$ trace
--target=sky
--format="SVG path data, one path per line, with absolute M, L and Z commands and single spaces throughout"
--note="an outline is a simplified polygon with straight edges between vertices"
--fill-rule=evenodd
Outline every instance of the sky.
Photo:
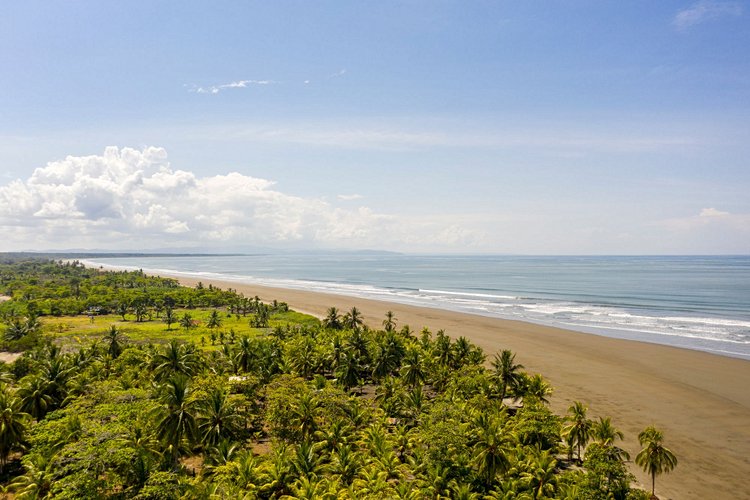
M 750 1 L 465 1 L 204 1 L 10 0 L 0 8 L 0 251 L 41 250 L 149 250 L 244 251 L 258 248 L 380 250 L 420 253 L 575 254 L 750 254 Z

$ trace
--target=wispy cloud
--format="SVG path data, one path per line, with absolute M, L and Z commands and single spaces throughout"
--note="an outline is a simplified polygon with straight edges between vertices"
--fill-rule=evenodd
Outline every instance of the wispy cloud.
M 693 4 L 689 7 L 678 12 L 673 19 L 672 24 L 681 30 L 685 30 L 702 23 L 706 21 L 728 16 L 735 17 L 742 15 L 743 11 L 741 3 L 735 2 L 727 2 L 704 0 Z
M 347 70 L 345 69 L 340 69 L 340 70 L 336 72 L 329 75 L 328 74 L 328 79 L 336 78 L 339 77 L 344 76 L 347 72 Z
M 531 148 L 559 153 L 588 153 L 595 151 L 630 153 L 690 147 L 699 144 L 700 140 L 690 135 L 661 135 L 657 133 L 639 133 L 612 131 L 608 133 L 589 129 L 575 130 L 568 125 L 546 129 L 517 127 L 513 129 L 503 128 L 492 130 L 459 130 L 454 127 L 431 129 L 409 126 L 350 123 L 346 125 L 323 123 L 293 123 L 278 126 L 268 125 L 240 125 L 233 127 L 221 127 L 213 132 L 206 130 L 200 132 L 205 136 L 208 132 L 225 140 L 231 139 L 264 143 L 288 143 L 356 150 L 399 151 L 413 151 L 439 147 L 452 148 L 484 148 L 509 150 Z
M 363 198 L 363 196 L 359 194 L 341 194 L 337 196 L 338 199 L 344 201 L 351 201 L 358 200 Z
M 237 89 L 246 88 L 250 86 L 257 85 L 262 86 L 275 84 L 279 82 L 271 80 L 262 80 L 248 79 L 246 80 L 241 80 L 233 81 L 228 83 L 209 86 L 206 87 L 193 85 L 186 85 L 189 92 L 204 94 L 217 94 L 226 89 Z

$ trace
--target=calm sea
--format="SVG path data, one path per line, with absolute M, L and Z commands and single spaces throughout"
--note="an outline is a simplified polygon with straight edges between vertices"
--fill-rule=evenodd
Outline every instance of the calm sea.
M 339 294 L 440 308 L 543 324 L 614 337 L 666 344 L 750 359 L 750 256 L 705 256 L 655 257 L 585 256 L 577 257 L 381 255 L 335 253 L 331 254 L 272 254 L 233 256 L 220 256 L 97 258 L 86 262 L 142 269 L 149 273 L 167 272 L 173 274 Z

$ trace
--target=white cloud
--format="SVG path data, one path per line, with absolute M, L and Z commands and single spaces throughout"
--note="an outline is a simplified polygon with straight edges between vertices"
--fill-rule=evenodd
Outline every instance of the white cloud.
M 359 194 L 341 194 L 337 196 L 338 199 L 344 201 L 351 201 L 358 200 L 363 198 L 363 196 Z
M 246 88 L 252 85 L 258 85 L 262 86 L 275 84 L 276 82 L 272 80 L 259 80 L 249 79 L 247 80 L 241 80 L 229 82 L 229 83 L 214 85 L 206 87 L 191 85 L 186 85 L 188 91 L 201 94 L 217 94 L 226 89 L 233 89 Z
M 736 17 L 742 15 L 743 10 L 741 4 L 737 2 L 731 2 L 711 1 L 707 0 L 695 3 L 688 8 L 680 11 L 676 14 L 673 20 L 673 25 L 679 29 L 684 30 L 706 21 L 728 16 Z
M 719 217 L 731 215 L 727 212 L 718 210 L 712 207 L 713 208 L 704 208 L 699 212 L 699 217 Z
M 722 228 L 730 232 L 735 237 L 742 235 L 746 238 L 750 235 L 750 214 L 734 214 L 711 207 L 701 209 L 699 213 L 691 216 L 671 218 L 662 220 L 655 223 L 655 225 L 677 233 L 687 233 L 692 232 L 698 234 L 699 232 L 709 228 Z
M 355 210 L 335 208 L 321 198 L 304 198 L 284 193 L 277 189 L 274 182 L 237 173 L 202 177 L 170 167 L 165 149 L 150 147 L 141 151 L 129 148 L 107 147 L 103 155 L 71 156 L 36 169 L 26 181 L 14 181 L 0 188 L 0 233 L 6 236 L 0 244 L 0 249 L 13 250 L 28 248 L 86 248 L 135 249 L 180 246 L 235 248 L 245 245 L 286 245 L 352 248 L 383 248 L 406 249 L 412 243 L 433 242 L 436 248 L 471 244 L 478 236 L 470 229 L 456 229 L 455 220 L 410 221 L 406 218 L 377 213 L 366 207 L 360 207 Z M 354 200 L 359 195 L 343 195 Z
M 328 79 L 340 77 L 346 74 L 348 70 L 344 69 L 340 69 L 340 70 L 336 72 L 329 75 L 328 74 Z

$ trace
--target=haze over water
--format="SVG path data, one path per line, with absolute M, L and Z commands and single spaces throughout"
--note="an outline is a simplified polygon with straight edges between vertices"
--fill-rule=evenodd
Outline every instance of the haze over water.
M 377 254 L 299 254 L 295 253 L 230 256 L 190 256 L 107 258 L 98 257 L 88 262 L 142 269 L 152 273 L 162 272 L 178 275 L 324 292 L 439 308 L 544 324 L 615 337 L 670 345 L 750 359 L 750 256 L 564 256 L 456 256 Z

